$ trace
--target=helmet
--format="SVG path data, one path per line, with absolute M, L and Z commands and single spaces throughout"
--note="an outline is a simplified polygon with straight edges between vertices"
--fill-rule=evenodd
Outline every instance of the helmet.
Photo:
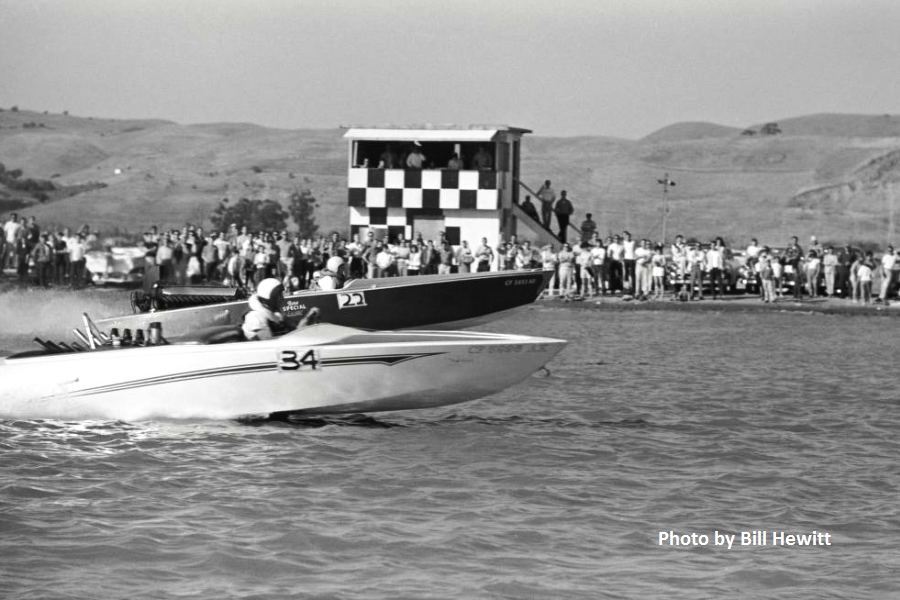
M 333 256 L 328 259 L 326 265 L 326 269 L 336 273 L 344 263 L 343 259 L 338 256 Z
M 259 283 L 255 294 L 262 304 L 272 310 L 277 311 L 281 309 L 280 305 L 283 298 L 283 285 L 278 279 L 272 278 L 266 278 Z

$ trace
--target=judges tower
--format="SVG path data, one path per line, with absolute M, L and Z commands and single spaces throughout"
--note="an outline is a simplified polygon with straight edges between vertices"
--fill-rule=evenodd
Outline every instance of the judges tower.
M 343 136 L 349 141 L 348 172 L 348 198 L 351 232 L 364 234 L 371 229 L 377 238 L 397 239 L 400 235 L 413 240 L 420 233 L 425 240 L 438 240 L 442 231 L 453 246 L 465 239 L 475 249 L 484 237 L 495 248 L 501 235 L 507 238 L 516 232 L 516 219 L 513 212 L 519 196 L 520 143 L 522 136 L 531 130 L 505 126 L 473 125 L 434 127 L 349 128 Z

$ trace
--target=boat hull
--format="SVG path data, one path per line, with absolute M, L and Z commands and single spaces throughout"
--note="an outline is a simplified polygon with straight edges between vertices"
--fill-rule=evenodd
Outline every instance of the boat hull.
M 131 420 L 158 418 L 229 418 L 277 413 L 338 414 L 431 408 L 467 401 L 500 391 L 526 378 L 558 354 L 566 342 L 549 338 L 468 332 L 364 332 L 322 323 L 272 340 L 211 345 L 186 344 L 0 359 L 0 415 L 18 418 L 97 418 Z
M 352 281 L 342 289 L 333 291 L 308 291 L 286 296 L 284 310 L 289 319 L 300 319 L 310 308 L 318 308 L 320 321 L 366 330 L 407 329 L 427 327 L 456 328 L 489 321 L 505 312 L 534 302 L 547 285 L 552 273 L 539 270 L 407 277 Z M 160 322 L 166 338 L 189 338 L 198 330 L 214 326 L 239 324 L 248 310 L 247 301 L 224 303 L 98 319 L 97 324 L 102 330 L 147 329 L 151 322 Z

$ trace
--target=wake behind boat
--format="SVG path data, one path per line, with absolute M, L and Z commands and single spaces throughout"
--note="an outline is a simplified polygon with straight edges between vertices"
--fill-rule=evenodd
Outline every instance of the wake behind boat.
M 135 420 L 154 418 L 230 418 L 292 413 L 303 415 L 336 414 L 431 408 L 467 401 L 500 391 L 520 381 L 547 363 L 566 345 L 563 340 L 515 335 L 469 332 L 412 331 L 406 332 L 369 332 L 325 323 L 306 326 L 271 340 L 204 344 L 197 342 L 151 346 L 72 351 L 67 347 L 0 358 L 0 416 L 20 418 L 97 418 Z
M 331 291 L 304 291 L 286 296 L 282 312 L 289 318 L 298 319 L 312 308 L 317 308 L 324 322 L 369 330 L 428 328 L 454 329 L 490 321 L 505 312 L 534 302 L 549 282 L 553 272 L 540 270 L 525 270 L 478 273 L 353 280 L 340 289 Z M 169 337 L 188 339 L 199 329 L 212 326 L 239 324 L 248 309 L 246 300 L 233 300 L 226 288 L 209 288 L 192 291 L 171 291 L 183 297 L 170 303 L 190 302 L 190 294 L 209 304 L 100 319 L 96 322 L 103 329 L 146 329 L 151 322 L 160 322 Z

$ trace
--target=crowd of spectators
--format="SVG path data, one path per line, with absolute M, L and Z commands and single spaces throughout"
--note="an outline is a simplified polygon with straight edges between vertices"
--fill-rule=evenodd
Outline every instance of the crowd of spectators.
M 561 242 L 538 247 L 513 235 L 493 248 L 484 237 L 474 245 L 465 240 L 454 246 L 442 234 L 435 240 L 413 239 L 380 240 L 369 230 L 363 239 L 356 233 L 348 240 L 336 233 L 311 239 L 289 234 L 286 230 L 275 232 L 252 231 L 232 224 L 224 231 L 208 231 L 191 225 L 162 231 L 155 225 L 143 233 L 139 246 L 144 256 L 144 279 L 171 284 L 221 283 L 252 291 L 261 280 L 272 277 L 282 280 L 287 291 L 335 286 L 348 279 L 542 268 L 555 272 L 546 294 L 565 298 L 613 295 L 640 300 L 669 298 L 696 300 L 720 298 L 741 277 L 744 288 L 759 294 L 761 302 L 773 302 L 786 297 L 844 297 L 860 303 L 887 302 L 897 295 L 900 255 L 890 246 L 878 254 L 846 246 L 822 246 L 814 236 L 805 250 L 795 236 L 782 248 L 762 246 L 754 238 L 746 248 L 729 248 L 720 236 L 705 244 L 679 236 L 668 246 L 647 239 L 637 240 L 627 231 L 602 238 L 590 213 L 580 225 L 580 243 Z M 3 244 L 0 250 L 0 266 L 38 285 L 82 287 L 91 279 L 84 266 L 88 250 L 108 251 L 88 225 L 76 230 L 43 231 L 34 219 L 12 214 L 3 224 Z
M 26 281 L 30 279 L 40 286 L 59 285 L 67 285 L 77 288 L 86 284 L 90 278 L 85 269 L 87 251 L 98 244 L 97 234 L 86 224 L 76 232 L 66 228 L 55 231 L 40 228 L 34 215 L 26 219 L 13 212 L 2 224 L 2 244 L 0 244 L 0 275 L 5 269 L 13 270 L 19 280 Z

